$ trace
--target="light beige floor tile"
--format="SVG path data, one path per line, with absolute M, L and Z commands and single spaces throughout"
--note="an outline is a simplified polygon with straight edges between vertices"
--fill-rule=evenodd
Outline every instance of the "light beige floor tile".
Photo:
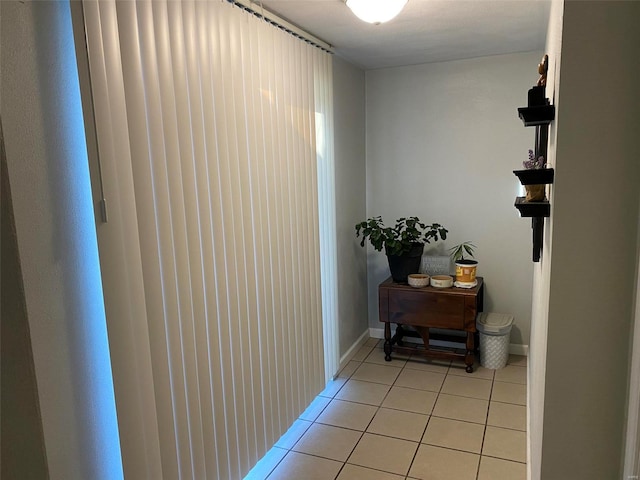
M 409 412 L 384 408 L 380 408 L 367 428 L 367 432 L 412 441 L 419 442 L 421 439 L 428 421 L 429 417 L 425 415 Z
M 406 476 L 419 443 L 365 433 L 352 454 L 349 458 L 347 463 L 384 471 Z
M 490 380 L 494 380 L 495 370 L 485 368 L 480 365 L 477 357 L 473 367 L 473 373 L 466 373 L 466 364 L 462 361 L 456 360 L 452 361 L 451 366 L 448 373 L 451 375 L 456 375 L 471 378 L 476 378 Z
M 360 439 L 361 433 L 356 431 L 322 424 L 314 423 L 294 446 L 293 450 L 299 452 L 339 461 L 344 462 L 348 457 Z
M 427 371 L 414 370 L 406 368 L 402 370 L 395 383 L 395 386 L 399 386 L 424 390 L 439 392 L 445 377 L 445 374 Z
M 440 417 L 476 423 L 485 424 L 486 422 L 488 406 L 489 402 L 485 400 L 450 395 L 444 394 L 440 394 L 436 402 L 432 415 Z
M 527 386 L 519 384 L 494 381 L 491 400 L 506 403 L 521 405 L 526 405 Z
M 489 407 L 489 413 L 487 423 L 488 425 L 524 431 L 526 430 L 526 406 L 510 404 L 491 401 Z
M 510 365 L 519 366 L 527 366 L 528 362 L 528 358 L 526 356 L 516 355 L 510 355 L 507 363 Z
M 334 480 L 343 464 L 340 462 L 290 451 L 275 469 L 268 478 L 268 480 L 290 480 L 294 479 L 317 480 Z
M 365 346 L 374 347 L 378 346 L 379 343 L 384 341 L 381 339 L 370 337 L 370 339 L 369 337 L 365 343 Z
M 382 403 L 383 407 L 423 414 L 431 414 L 434 405 L 437 397 L 437 393 L 409 388 L 403 387 L 393 386 Z
M 288 453 L 288 450 L 281 448 L 275 447 L 270 449 L 267 453 L 254 467 L 244 478 L 243 480 L 265 480 L 274 469 Z
M 369 354 L 373 349 L 375 347 L 365 345 L 361 347 L 351 359 L 353 361 L 358 361 L 362 362 Z
M 319 395 L 325 397 L 329 398 L 333 398 L 340 389 L 346 383 L 347 379 L 345 378 L 337 378 L 329 382 L 325 388 Z
M 362 431 L 366 430 L 367 427 L 376 413 L 378 408 L 376 406 L 366 405 L 334 399 L 325 409 L 315 422 Z
M 331 401 L 328 397 L 323 397 L 317 396 L 307 408 L 299 417 L 300 419 L 310 421 L 315 421 L 315 420 Z
M 527 368 L 519 366 L 508 365 L 503 368 L 496 371 L 495 378 L 496 381 L 512 383 L 522 384 L 526 385 L 527 381 Z
M 401 370 L 401 368 L 391 366 L 368 363 L 362 363 L 360 366 L 352 376 L 352 379 L 377 383 L 392 385 L 398 376 Z
M 427 445 L 420 445 L 410 470 L 409 476 L 415 478 L 429 480 L 476 480 L 480 455 Z
M 349 379 L 352 375 L 357 369 L 360 366 L 361 362 L 355 361 L 351 360 L 353 361 L 348 362 L 343 369 L 339 372 L 338 377 L 339 378 L 344 378 Z
M 275 446 L 286 449 L 291 449 L 307 430 L 312 425 L 312 421 L 297 419 L 293 424 L 281 438 L 276 442 Z
M 392 358 L 400 358 L 406 360 L 407 360 L 411 357 L 411 353 L 401 353 L 393 350 L 391 354 Z M 377 347 L 378 348 L 384 353 L 384 342 Z
M 513 462 L 510 461 L 483 456 L 480 461 L 480 466 L 477 480 L 527 480 L 526 464 Z
M 491 393 L 492 381 L 483 379 L 466 377 L 454 375 L 448 375 L 445 380 L 440 393 L 442 393 L 489 400 Z
M 366 382 L 350 379 L 342 388 L 334 398 L 337 399 L 372 405 L 380 405 L 390 389 L 390 386 L 376 383 Z
M 526 432 L 495 427 L 487 425 L 486 430 L 482 453 L 484 455 L 524 463 L 526 462 Z
M 350 464 L 346 464 L 337 478 L 337 480 L 404 480 L 405 477 L 381 471 Z
M 407 368 L 416 370 L 427 371 L 446 374 L 448 372 L 451 361 L 442 360 L 429 358 L 419 355 L 412 355 L 407 362 L 405 366 Z
M 479 454 L 481 451 L 485 428 L 484 425 L 436 417 L 431 417 L 428 424 L 422 443 L 443 447 L 466 451 Z
M 365 360 L 365 362 L 402 368 L 404 367 L 409 357 L 408 355 L 404 355 L 393 353 L 391 361 L 387 362 L 385 359 L 385 353 L 381 347 L 375 347 Z

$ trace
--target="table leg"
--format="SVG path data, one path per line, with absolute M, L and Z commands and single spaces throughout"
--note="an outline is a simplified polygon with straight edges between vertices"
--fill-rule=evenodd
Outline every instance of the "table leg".
M 474 355 L 474 345 L 475 343 L 474 338 L 474 334 L 471 332 L 467 332 L 466 345 L 466 353 L 465 357 L 466 371 L 468 373 L 473 373 Z
M 429 329 L 430 328 L 426 327 L 414 326 L 415 329 L 423 340 L 425 351 L 429 351 L 430 347 L 430 340 Z
M 385 333 L 384 331 L 385 340 L 384 345 L 385 361 L 391 361 L 391 331 L 390 322 L 385 322 Z
M 404 346 L 404 343 L 402 339 L 404 335 L 404 330 L 402 324 L 397 324 L 396 331 L 395 335 L 392 340 L 400 347 Z

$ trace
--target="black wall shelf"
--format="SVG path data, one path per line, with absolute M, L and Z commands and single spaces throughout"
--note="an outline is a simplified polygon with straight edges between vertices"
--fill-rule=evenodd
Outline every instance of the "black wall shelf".
M 528 93 L 528 106 L 518 108 L 518 115 L 526 127 L 535 126 L 535 159 L 542 155 L 547 162 L 548 131 L 549 125 L 555 118 L 555 108 L 545 96 L 546 72 L 548 57 L 543 58 L 544 66 L 544 73 L 539 69 L 539 73 L 543 74 L 544 82 L 532 88 Z M 544 226 L 544 218 L 549 217 L 551 210 L 549 200 L 531 202 L 527 202 L 525 197 L 516 197 L 514 205 L 522 217 L 532 218 L 533 251 L 532 258 L 534 262 L 539 262 L 541 257 Z M 554 184 L 554 168 L 544 168 L 535 170 L 516 170 L 512 172 L 519 178 L 521 185 L 537 185 Z
M 548 201 L 532 202 L 527 202 L 524 197 L 517 197 L 514 205 L 520 213 L 520 217 L 550 217 L 550 204 Z
M 521 184 L 524 185 L 552 184 L 554 179 L 554 168 L 544 168 L 542 169 L 516 170 L 512 171 L 518 178 Z
M 552 105 L 546 105 L 542 106 L 535 106 L 518 108 L 519 115 L 525 126 L 532 126 L 547 125 L 555 118 L 555 107 Z

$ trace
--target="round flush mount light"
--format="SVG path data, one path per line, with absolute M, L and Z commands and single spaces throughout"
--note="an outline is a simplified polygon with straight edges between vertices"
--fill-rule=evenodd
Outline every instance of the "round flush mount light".
M 402 11 L 408 0 L 346 0 L 347 5 L 357 17 L 366 22 L 374 24 L 378 24 L 386 22 L 394 18 Z

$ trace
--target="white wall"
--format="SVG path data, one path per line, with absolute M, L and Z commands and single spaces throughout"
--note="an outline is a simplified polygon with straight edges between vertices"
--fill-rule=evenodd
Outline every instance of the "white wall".
M 46 463 L 44 442 L 33 359 L 18 250 L 10 189 L 8 179 L 3 135 L 0 127 L 0 193 L 1 197 L 0 224 L 1 235 L 0 244 L 1 279 L 0 298 L 1 305 L 0 326 L 1 335 L 0 352 L 0 381 L 2 419 L 1 436 L 1 462 L 0 477 L 16 479 L 45 479 L 48 474 Z
M 366 251 L 361 248 L 355 236 L 354 225 L 366 216 L 365 147 L 365 73 L 334 55 L 333 64 L 334 86 L 335 163 L 337 243 L 338 267 L 338 301 L 340 357 L 344 356 L 349 349 L 368 328 L 366 260 Z
M 621 478 L 622 455 L 627 393 L 630 336 L 633 318 L 634 288 L 638 249 L 638 206 L 640 198 L 640 149 L 637 138 L 640 127 L 640 66 L 638 61 L 640 2 L 574 2 L 564 2 L 564 13 L 554 5 L 551 22 L 556 33 L 562 23 L 561 67 L 554 75 L 552 96 L 557 106 L 556 120 L 550 146 L 555 163 L 556 177 L 551 192 L 552 213 L 548 223 L 553 256 L 536 276 L 536 289 L 549 291 L 548 312 L 538 309 L 534 319 L 536 324 L 548 319 L 544 395 L 544 411 L 540 457 L 531 459 L 542 464 L 538 473 L 532 465 L 532 479 L 578 478 L 595 480 Z M 558 62 L 559 38 L 550 36 L 551 63 Z M 534 337 L 532 348 L 536 356 L 543 354 L 543 342 Z M 537 441 L 541 426 L 536 423 L 532 442 Z M 536 375 L 531 385 L 532 391 L 540 388 Z M 539 451 L 539 446 L 532 445 L 532 455 Z
M 485 278 L 485 310 L 513 314 L 516 320 L 510 343 L 529 344 L 532 280 L 531 220 L 520 218 L 513 204 L 520 191 L 519 184 L 512 171 L 520 168 L 529 148 L 534 147 L 534 129 L 524 127 L 517 114 L 517 108 L 527 104 L 527 90 L 537 81 L 537 66 L 542 54 L 534 52 L 371 71 L 367 71 L 367 217 L 381 215 L 389 223 L 402 216 L 416 215 L 428 223 L 439 222 L 449 229 L 448 241 L 432 244 L 431 253 L 445 254 L 452 245 L 469 240 L 477 245 L 478 274 Z M 385 255 L 368 248 L 369 325 L 378 329 L 377 285 L 389 275 Z
M 69 2 L 10 2 L 1 2 L 2 76 L 1 108 L 9 178 L 15 216 L 18 251 L 22 268 L 26 309 L 29 325 L 49 477 L 53 480 L 115 480 L 123 477 L 105 320 L 79 90 Z
M 528 438 L 528 457 L 527 466 L 531 473 L 529 478 L 533 480 L 540 479 L 544 408 L 548 315 L 550 290 L 548 286 L 553 255 L 551 240 L 553 229 L 552 219 L 545 219 L 542 257 L 540 262 L 534 266 L 534 275 L 531 332 L 528 365 L 528 407 L 527 412 Z M 554 0 L 551 6 L 546 46 L 549 62 L 546 93 L 558 110 L 561 106 L 556 94 L 560 77 L 562 33 L 563 0 Z M 548 161 L 553 167 L 556 162 L 556 144 L 557 122 L 552 122 L 549 129 Z M 553 185 L 548 190 L 548 196 L 553 199 Z M 551 202 L 553 210 L 555 202 Z

